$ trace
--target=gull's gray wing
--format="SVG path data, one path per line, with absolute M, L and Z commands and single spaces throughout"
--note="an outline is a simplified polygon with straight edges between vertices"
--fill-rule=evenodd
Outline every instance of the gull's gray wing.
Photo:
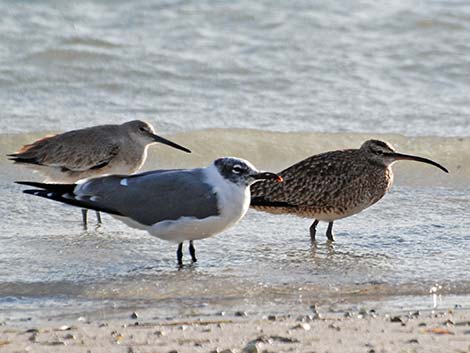
M 211 186 L 205 182 L 203 169 L 194 169 L 192 170 L 175 170 L 150 172 L 129 176 L 115 175 L 92 179 L 78 187 L 75 191 L 76 198 L 90 205 L 90 208 L 98 208 L 111 209 L 142 224 L 151 225 L 166 220 L 175 220 L 181 217 L 193 217 L 201 219 L 219 214 L 216 194 Z

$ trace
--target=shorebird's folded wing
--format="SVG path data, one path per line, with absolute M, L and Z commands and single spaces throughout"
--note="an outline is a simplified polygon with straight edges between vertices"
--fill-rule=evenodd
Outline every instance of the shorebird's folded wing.
M 93 136 L 85 135 L 86 130 L 77 130 L 58 135 L 44 137 L 28 145 L 23 146 L 17 153 L 9 155 L 10 159 L 17 163 L 34 164 L 44 166 L 61 168 L 65 170 L 76 171 L 82 171 L 101 168 L 107 165 L 119 152 L 120 148 L 118 143 L 110 141 L 109 139 L 105 138 L 98 143 L 94 143 Z

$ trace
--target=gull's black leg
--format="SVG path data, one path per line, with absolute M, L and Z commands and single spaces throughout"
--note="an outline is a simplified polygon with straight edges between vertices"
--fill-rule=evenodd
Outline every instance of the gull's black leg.
M 316 229 L 317 224 L 318 226 L 319 221 L 317 220 L 315 220 L 312 224 L 309 229 L 310 231 L 310 233 L 311 241 L 315 241 Z
M 333 221 L 331 222 L 329 222 L 327 230 L 326 235 L 329 241 L 334 241 L 334 234 L 332 230 L 333 228 Z
M 102 224 L 102 222 L 101 215 L 99 211 L 96 211 L 96 215 L 97 221 L 98 224 Z
M 179 266 L 181 267 L 183 264 L 182 260 L 183 256 L 182 248 L 183 244 L 184 243 L 179 243 L 178 246 L 177 251 L 176 255 L 177 253 L 177 261 Z
M 197 262 L 197 259 L 195 255 L 195 250 L 192 239 L 190 242 L 189 240 L 189 251 L 193 262 Z
M 82 216 L 83 226 L 84 230 L 87 230 L 87 214 L 88 210 L 86 209 L 82 209 Z

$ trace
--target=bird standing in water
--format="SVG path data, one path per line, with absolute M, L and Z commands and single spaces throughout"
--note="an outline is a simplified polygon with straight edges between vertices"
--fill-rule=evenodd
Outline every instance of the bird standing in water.
M 183 241 L 189 241 L 189 251 L 193 262 L 197 262 L 193 241 L 214 235 L 237 223 L 247 212 L 250 202 L 250 185 L 260 180 L 270 179 L 280 183 L 283 179 L 271 172 L 260 172 L 247 161 L 232 157 L 225 157 L 216 160 L 206 168 L 163 170 L 158 170 L 132 175 L 113 175 L 91 179 L 80 184 L 50 184 L 31 182 L 18 182 L 19 184 L 32 186 L 37 189 L 23 191 L 26 193 L 81 207 L 109 213 L 133 228 L 146 230 L 152 235 L 178 244 L 177 255 L 178 266 L 182 266 L 182 249 Z
M 44 137 L 30 144 L 23 146 L 18 152 L 8 155 L 15 163 L 24 165 L 45 176 L 48 183 L 74 183 L 78 180 L 112 174 L 131 174 L 139 170 L 146 160 L 148 146 L 154 143 L 161 143 L 186 152 L 191 153 L 188 149 L 155 134 L 155 130 L 149 123 L 139 120 L 135 120 L 118 125 L 100 125 L 66 132 L 61 134 Z M 87 224 L 87 209 L 82 210 L 84 228 Z M 101 223 L 101 218 L 97 211 L 98 222 Z
M 393 163 L 399 160 L 411 160 L 425 163 L 435 166 L 448 173 L 447 169 L 441 165 L 431 160 L 416 156 L 397 153 L 389 143 L 378 140 L 368 140 L 358 149 L 337 150 L 315 155 L 305 159 L 278 173 L 285 181 L 280 185 L 267 180 L 254 184 L 251 188 L 252 195 L 251 206 L 256 209 L 276 214 L 291 214 L 315 219 L 310 228 L 311 240 L 315 241 L 316 227 L 319 221 L 329 222 L 326 234 L 328 240 L 334 241 L 333 224 L 336 220 L 354 215 L 369 207 L 379 201 L 391 187 L 393 183 L 393 173 L 391 167 Z

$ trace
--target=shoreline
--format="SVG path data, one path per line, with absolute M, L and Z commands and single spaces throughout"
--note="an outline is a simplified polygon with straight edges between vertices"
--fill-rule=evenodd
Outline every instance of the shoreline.
M 204 314 L 197 310 L 192 314 L 162 316 L 160 308 L 143 306 L 133 312 L 131 308 L 110 309 L 107 313 L 101 310 L 84 314 L 47 315 L 3 321 L 0 327 L 0 351 L 5 352 L 157 352 L 223 352 L 227 353 L 288 352 L 467 352 L 470 347 L 470 309 L 458 306 L 423 310 L 414 304 L 410 305 L 408 310 L 380 309 L 380 302 L 362 303 L 358 305 L 345 303 L 338 310 L 331 306 L 295 305 L 292 310 L 253 312 L 227 308 L 227 312 L 215 311 L 212 306 L 203 308 Z

